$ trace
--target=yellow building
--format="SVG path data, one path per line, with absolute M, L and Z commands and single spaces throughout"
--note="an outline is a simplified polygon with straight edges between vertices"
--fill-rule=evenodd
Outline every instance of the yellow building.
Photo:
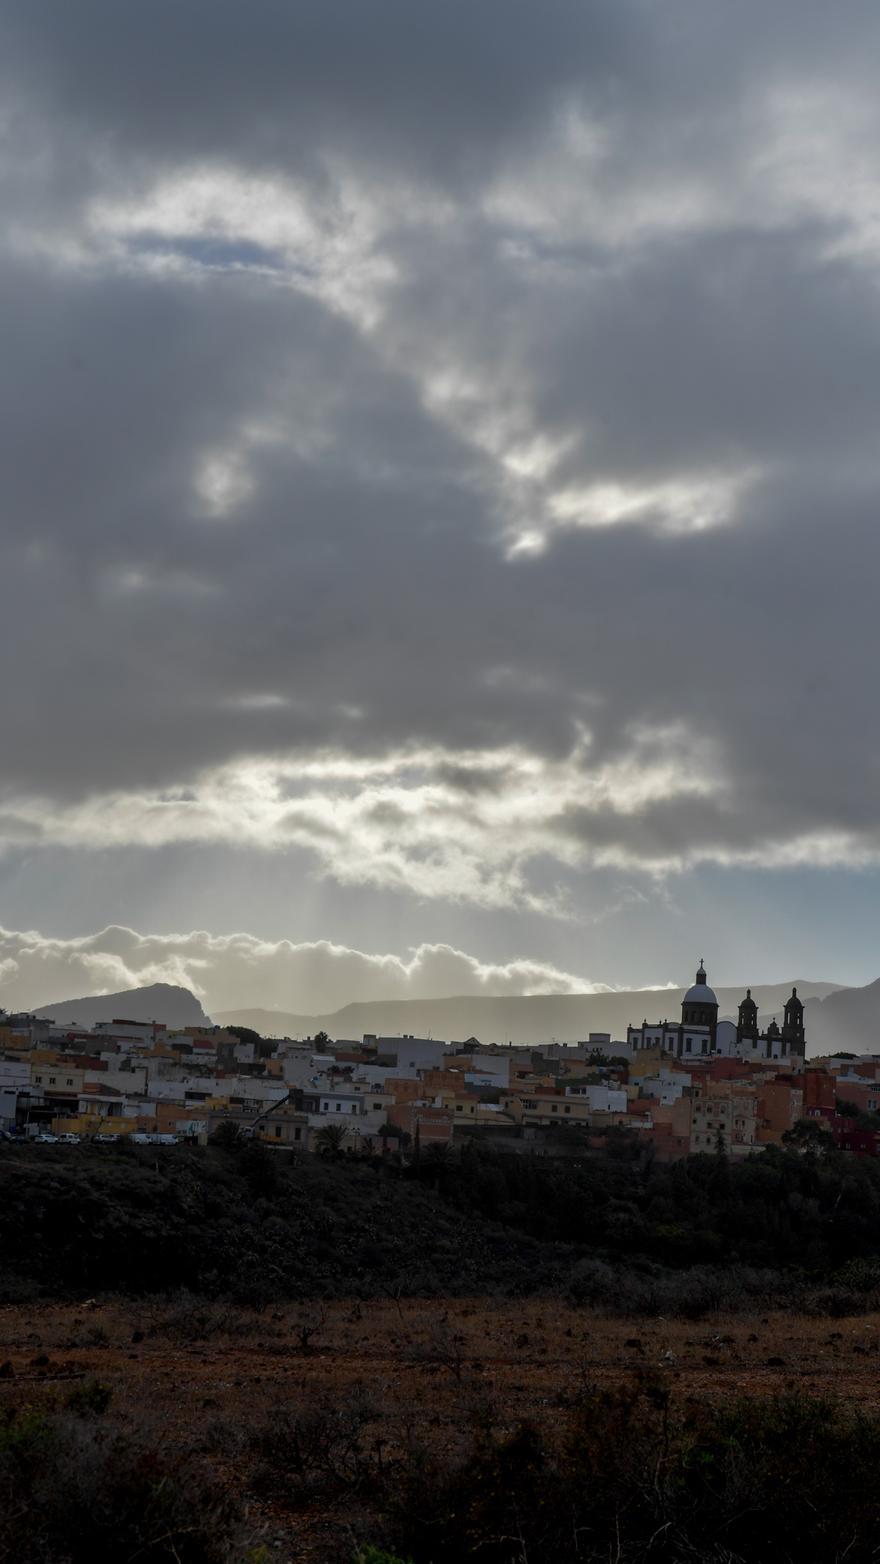
M 124 1137 L 143 1127 L 137 1119 L 116 1115 L 106 1116 L 96 1113 L 82 1113 L 75 1115 L 55 1117 L 52 1121 L 52 1132 L 56 1134 L 73 1133 L 88 1138 L 98 1134 L 115 1134 Z
M 0 1026 L 0 1051 L 32 1051 L 32 1042 L 29 1032 L 14 1030 L 11 1026 Z
M 547 1095 L 530 1096 L 525 1092 L 502 1097 L 502 1107 L 518 1123 L 537 1125 L 570 1124 L 589 1124 L 594 1114 L 589 1099 Z
M 659 1047 L 655 1046 L 636 1051 L 628 1066 L 628 1074 L 630 1079 L 646 1076 L 656 1075 L 662 1066 L 669 1066 L 673 1056 Z

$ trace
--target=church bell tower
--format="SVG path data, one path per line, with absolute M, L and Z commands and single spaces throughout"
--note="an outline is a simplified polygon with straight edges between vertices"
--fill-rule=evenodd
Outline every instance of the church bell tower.
M 785 1004 L 782 1033 L 782 1038 L 789 1043 L 789 1051 L 803 1054 L 805 1050 L 804 1011 L 803 1003 L 799 1000 L 795 986 L 791 996 Z
M 744 999 L 740 1003 L 738 1008 L 737 1043 L 748 1042 L 755 1046 L 758 1039 L 758 1008 L 748 988 Z

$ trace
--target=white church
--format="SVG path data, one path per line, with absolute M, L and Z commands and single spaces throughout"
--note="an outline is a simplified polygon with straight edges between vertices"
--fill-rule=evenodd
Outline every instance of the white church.
M 708 984 L 706 972 L 701 958 L 695 982 L 682 998 L 680 1021 L 649 1023 L 644 1019 L 641 1027 L 627 1027 L 627 1044 L 633 1055 L 646 1049 L 660 1048 L 676 1058 L 690 1061 L 710 1057 L 734 1057 L 756 1062 L 768 1060 L 790 1061 L 802 1068 L 805 1050 L 803 1007 L 795 987 L 785 1006 L 782 1029 L 774 1019 L 764 1031 L 759 1031 L 757 1006 L 748 989 L 738 1008 L 738 1021 L 719 1020 L 717 995 Z

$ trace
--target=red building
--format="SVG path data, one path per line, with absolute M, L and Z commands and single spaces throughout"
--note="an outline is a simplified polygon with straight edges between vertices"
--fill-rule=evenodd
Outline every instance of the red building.
M 875 1158 L 880 1156 L 880 1131 L 861 1127 L 855 1119 L 836 1114 L 828 1123 L 837 1148 L 847 1152 L 858 1158 Z

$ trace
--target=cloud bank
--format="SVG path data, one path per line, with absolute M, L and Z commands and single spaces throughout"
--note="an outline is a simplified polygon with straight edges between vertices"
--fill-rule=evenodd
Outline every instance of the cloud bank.
M 21 1006 L 35 1008 L 65 1000 L 162 982 L 188 987 L 198 995 L 208 1012 L 253 1007 L 300 1013 L 326 1013 L 353 1001 L 463 996 L 601 992 L 606 988 L 544 963 L 522 959 L 503 964 L 484 963 L 445 944 L 422 944 L 403 957 L 392 954 L 370 954 L 325 941 L 302 943 L 262 941 L 245 932 L 219 937 L 202 931 L 166 936 L 140 934 L 119 925 L 77 939 L 50 939 L 37 933 L 0 929 L 0 1006 L 9 1011 Z
M 552 874 L 613 866 L 660 876 L 699 865 L 860 867 L 880 863 L 880 751 L 874 711 L 880 354 L 877 8 L 857 1 L 834 13 L 810 0 L 767 6 L 587 0 L 444 0 L 444 4 L 167 0 L 131 9 L 110 0 L 6 0 L 0 18 L 1 309 L 0 430 L 4 668 L 0 847 L 93 849 L 216 841 L 261 854 L 306 847 L 318 872 L 357 889 L 562 913 L 573 910 Z

